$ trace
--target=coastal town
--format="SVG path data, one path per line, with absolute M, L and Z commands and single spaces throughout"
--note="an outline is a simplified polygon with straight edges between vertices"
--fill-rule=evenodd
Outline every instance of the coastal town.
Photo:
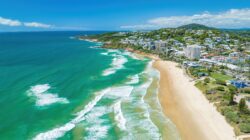
M 182 68 L 195 84 L 195 85 L 217 109 L 233 127 L 236 135 L 249 134 L 250 132 L 250 53 L 250 31 L 240 31 L 222 30 L 208 27 L 203 25 L 195 24 L 190 24 L 175 28 L 167 28 L 151 31 L 123 32 L 116 32 L 101 34 L 102 35 L 85 36 L 79 37 L 83 39 L 95 39 L 98 41 L 104 42 L 104 48 L 121 49 L 125 49 L 129 48 L 134 50 L 157 55 L 164 60 L 173 61 L 178 63 L 178 67 Z

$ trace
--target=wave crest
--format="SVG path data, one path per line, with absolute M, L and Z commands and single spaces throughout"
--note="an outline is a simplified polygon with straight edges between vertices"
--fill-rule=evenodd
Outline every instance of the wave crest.
M 49 84 L 42 84 L 44 85 L 40 85 L 32 86 L 28 91 L 28 95 L 30 96 L 34 96 L 36 99 L 36 105 L 39 106 L 45 106 L 56 103 L 69 103 L 69 101 L 65 98 L 58 97 L 58 95 L 54 93 L 49 93 L 48 91 L 51 87 L 50 88 Z
M 106 76 L 113 74 L 118 70 L 123 68 L 125 63 L 128 61 L 127 58 L 121 55 L 114 55 L 114 57 L 111 64 L 111 67 L 103 71 L 103 74 L 101 75 Z
M 61 137 L 67 132 L 74 128 L 78 123 L 85 119 L 85 115 L 90 111 L 93 109 L 93 108 L 102 97 L 108 92 L 109 92 L 109 88 L 96 93 L 97 95 L 94 99 L 85 106 L 83 110 L 77 113 L 77 117 L 74 118 L 74 119 L 62 126 L 61 127 L 55 128 L 46 132 L 38 134 L 34 139 L 35 140 L 53 140 Z

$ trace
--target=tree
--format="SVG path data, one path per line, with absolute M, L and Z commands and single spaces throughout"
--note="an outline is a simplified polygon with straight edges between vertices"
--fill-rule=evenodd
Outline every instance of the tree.
M 204 79 L 205 84 L 209 83 L 210 81 L 210 79 L 208 77 Z
M 222 80 L 217 79 L 216 82 L 216 84 L 222 85 L 226 86 L 226 82 Z
M 227 86 L 229 90 L 229 92 L 235 94 L 237 92 L 237 88 L 234 86 L 230 84 L 230 85 Z
M 244 98 L 242 98 L 239 103 L 239 109 L 241 112 L 245 110 L 244 109 L 246 108 L 246 102 Z
M 216 90 L 221 91 L 225 91 L 225 88 L 223 86 L 219 86 L 215 88 Z
M 234 94 L 235 96 L 234 92 L 231 92 L 230 95 L 229 103 L 230 105 L 234 104 Z

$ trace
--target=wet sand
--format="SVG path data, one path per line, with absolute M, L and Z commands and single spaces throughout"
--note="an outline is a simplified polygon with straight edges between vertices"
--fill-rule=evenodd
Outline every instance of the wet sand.
M 159 99 L 162 106 L 164 112 L 173 122 L 176 126 L 183 140 L 236 140 L 235 135 L 232 127 L 227 123 L 225 119 L 197 88 L 194 86 L 194 82 L 191 82 L 189 77 L 186 76 L 181 68 L 176 67 L 177 63 L 167 61 L 163 61 L 159 59 L 155 59 L 157 60 L 153 63 L 153 67 L 157 69 L 160 73 L 160 78 Z

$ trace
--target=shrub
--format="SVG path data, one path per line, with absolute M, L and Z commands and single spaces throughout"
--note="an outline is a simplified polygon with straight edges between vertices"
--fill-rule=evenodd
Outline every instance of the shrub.
M 205 90 L 205 93 L 208 94 L 215 94 L 216 92 L 217 91 L 212 89 L 210 90 Z
M 250 88 L 248 87 L 249 88 L 245 88 L 241 89 L 241 93 L 242 92 L 250 94 Z
M 239 118 L 236 112 L 234 112 L 232 108 L 227 107 L 222 110 L 222 114 L 226 117 L 227 120 L 231 122 L 238 123 L 239 122 Z
M 238 89 L 234 86 L 230 84 L 230 85 L 227 86 L 230 92 L 231 93 L 235 93 L 237 90 Z
M 225 91 L 225 88 L 223 86 L 219 86 L 215 88 L 216 90 L 221 91 Z
M 246 133 L 250 133 L 250 123 L 242 123 L 238 126 L 240 127 L 240 131 Z
M 239 109 L 242 113 L 246 107 L 246 102 L 244 98 L 242 98 L 239 103 Z
M 234 104 L 234 93 L 232 91 L 230 94 L 229 100 L 229 104 L 232 105 Z
M 221 80 L 216 80 L 216 84 L 223 85 L 227 86 L 226 85 L 226 82 Z
M 210 82 L 210 77 L 209 79 L 208 77 L 204 79 L 204 81 L 206 84 Z

